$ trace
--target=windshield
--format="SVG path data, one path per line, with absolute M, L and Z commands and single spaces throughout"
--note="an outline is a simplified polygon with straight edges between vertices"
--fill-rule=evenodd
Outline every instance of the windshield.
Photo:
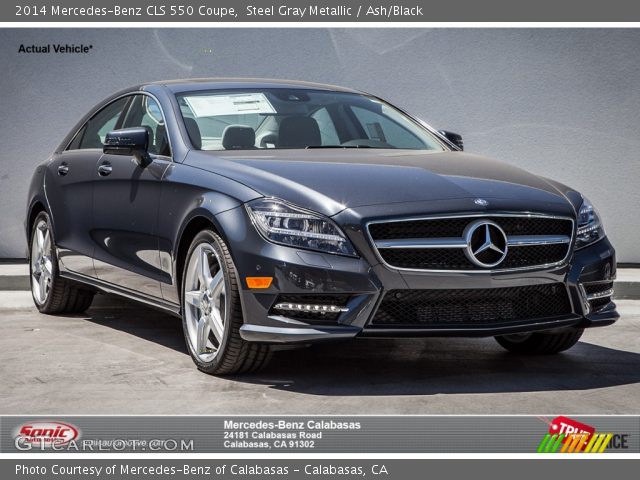
M 378 99 L 361 94 L 316 90 L 276 88 L 272 89 L 190 92 L 176 95 L 193 147 L 203 150 L 237 150 L 303 148 L 373 148 L 427 150 L 443 151 L 444 147 L 432 134 L 398 110 Z

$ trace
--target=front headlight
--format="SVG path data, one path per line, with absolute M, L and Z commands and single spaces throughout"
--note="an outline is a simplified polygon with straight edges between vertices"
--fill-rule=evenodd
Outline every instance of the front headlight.
M 329 218 L 287 203 L 281 200 L 264 198 L 249 202 L 246 206 L 253 223 L 259 232 L 268 240 L 274 243 L 328 253 L 352 256 L 357 256 L 354 248 L 339 227 Z
M 576 249 L 582 248 L 600 240 L 605 237 L 605 231 L 598 212 L 591 202 L 585 197 L 583 197 L 583 203 L 578 214 L 578 225 L 576 243 Z

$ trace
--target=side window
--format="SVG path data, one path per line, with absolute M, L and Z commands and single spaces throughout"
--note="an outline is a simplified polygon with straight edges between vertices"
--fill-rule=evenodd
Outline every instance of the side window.
M 71 142 L 67 148 L 67 150 L 76 150 L 80 148 L 80 143 L 83 137 L 86 130 L 87 125 L 85 124 L 76 134 Z
M 333 121 L 327 109 L 327 108 L 322 107 L 310 116 L 315 119 L 319 126 L 321 138 L 321 145 L 340 145 L 339 137 Z
M 126 114 L 122 128 L 139 127 L 145 127 L 149 132 L 149 153 L 157 155 L 167 156 L 171 156 L 170 147 L 166 128 L 160 107 L 153 98 L 146 95 L 136 95 Z
M 421 149 L 425 148 L 425 144 L 410 132 L 403 128 L 387 117 L 378 113 L 363 108 L 352 106 L 351 109 L 361 126 L 368 136 L 369 139 L 374 140 L 394 146 L 402 146 L 402 148 L 410 148 Z
M 72 144 L 77 143 L 80 149 L 97 148 L 102 149 L 106 135 L 110 131 L 116 128 L 117 122 L 129 99 L 128 97 L 124 97 L 109 104 L 92 117 L 81 130 L 82 138 L 76 142 L 75 138 Z

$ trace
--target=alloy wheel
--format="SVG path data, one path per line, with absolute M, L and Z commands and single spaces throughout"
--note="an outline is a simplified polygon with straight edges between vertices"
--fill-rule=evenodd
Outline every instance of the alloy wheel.
M 190 258 L 186 274 L 184 293 L 184 312 L 188 336 L 192 350 L 202 362 L 208 363 L 216 357 L 223 343 L 229 308 L 226 290 L 224 270 L 219 256 L 211 244 L 205 242 L 200 244 L 194 249 Z

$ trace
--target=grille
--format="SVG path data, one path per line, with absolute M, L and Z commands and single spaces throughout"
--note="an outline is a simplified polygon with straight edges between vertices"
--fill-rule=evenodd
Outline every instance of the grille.
M 474 270 L 478 268 L 468 260 L 462 248 L 439 248 L 437 249 L 380 249 L 380 254 L 385 262 L 396 267 L 403 268 L 434 270 Z M 563 244 L 553 244 L 549 245 L 537 245 L 526 247 L 511 247 L 504 261 L 500 264 L 500 268 L 520 268 L 535 265 L 553 264 L 563 260 L 567 252 L 567 246 Z
M 370 325 L 377 327 L 410 328 L 476 328 L 486 326 L 498 326 L 529 322 L 535 320 L 564 317 L 571 314 L 571 307 L 566 289 L 561 283 L 542 285 L 487 289 L 421 290 L 390 290 L 384 297 Z
M 405 268 L 435 270 L 445 270 L 449 269 L 458 270 L 472 269 L 477 268 L 468 261 L 462 249 L 457 248 L 455 249 L 381 249 L 379 251 L 381 256 L 386 263 L 401 268 Z
M 568 244 L 543 244 L 538 245 L 515 247 L 510 247 L 506 257 L 500 267 L 503 268 L 520 268 L 535 265 L 541 265 L 557 263 L 563 260 L 567 253 Z
M 281 311 L 275 308 L 275 305 L 281 303 L 306 304 L 345 306 L 349 299 L 348 295 L 305 294 L 301 295 L 289 294 L 287 295 L 279 295 L 274 303 L 274 307 L 272 307 L 270 313 L 285 316 L 289 318 L 306 322 L 312 324 L 320 324 L 335 323 L 341 314 L 340 312 L 335 312 L 315 313 L 303 311 L 298 312 L 286 310 Z
M 561 263 L 567 256 L 573 231 L 573 222 L 569 219 L 521 216 L 489 216 L 483 217 L 459 217 L 440 219 L 407 220 L 383 223 L 374 223 L 369 225 L 369 233 L 374 241 L 388 240 L 429 239 L 436 242 L 439 238 L 460 239 L 463 244 L 464 230 L 473 222 L 479 220 L 489 220 L 497 223 L 509 238 L 517 236 L 534 238 L 548 236 L 566 236 L 566 243 L 545 243 L 541 239 L 538 244 L 526 245 L 510 245 L 505 259 L 495 269 L 508 269 L 531 268 Z M 379 248 L 379 253 L 384 262 L 393 267 L 399 268 L 423 270 L 455 270 L 470 271 L 483 269 L 473 263 L 466 257 L 464 249 L 458 246 L 443 248 Z
M 589 303 L 593 312 L 596 312 L 602 309 L 606 306 L 611 302 L 611 297 L 602 297 L 604 298 L 600 298 L 589 301 Z
M 375 223 L 368 226 L 372 239 L 377 240 L 425 238 L 462 237 L 465 228 L 471 221 L 481 217 L 455 217 L 457 218 L 413 220 L 383 223 Z M 526 217 L 496 217 L 490 216 L 480 218 L 493 221 L 499 225 L 507 235 L 563 235 L 572 236 L 573 222 L 565 219 Z

